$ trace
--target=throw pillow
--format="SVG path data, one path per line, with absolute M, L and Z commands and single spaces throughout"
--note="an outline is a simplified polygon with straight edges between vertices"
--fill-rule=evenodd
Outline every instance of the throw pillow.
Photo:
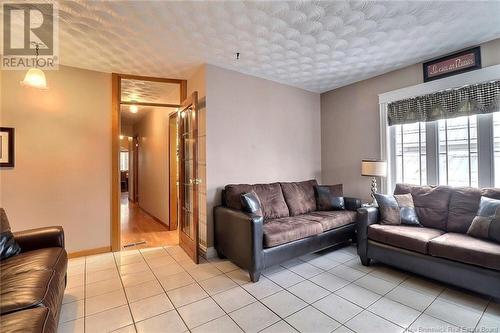
M 375 197 L 378 204 L 381 218 L 380 223 L 387 225 L 400 225 L 421 226 L 416 213 L 411 194 L 395 195 L 385 195 L 376 193 Z
M 241 194 L 241 202 L 243 210 L 248 213 L 254 214 L 259 216 L 263 216 L 263 213 L 260 200 L 258 196 L 255 191 L 251 191 L 246 193 Z
M 345 207 L 343 195 L 342 184 L 336 185 L 328 185 L 316 186 L 314 187 L 315 191 L 316 201 L 318 210 L 322 211 L 341 210 L 345 210 Z
M 21 249 L 15 240 L 10 228 L 10 225 L 6 214 L 3 208 L 0 208 L 0 260 L 4 260 L 20 253 Z
M 481 199 L 479 208 L 477 214 L 467 232 L 467 234 L 474 237 L 492 240 L 496 242 L 500 243 L 500 200 L 493 199 L 482 196 Z

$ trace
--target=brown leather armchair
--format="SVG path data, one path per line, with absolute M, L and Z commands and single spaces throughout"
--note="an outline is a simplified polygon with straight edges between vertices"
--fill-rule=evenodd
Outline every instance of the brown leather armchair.
M 67 254 L 64 248 L 64 233 L 62 227 L 57 226 L 28 230 L 14 233 L 14 238 L 21 248 L 21 252 L 7 259 L 0 261 L 0 322 L 1 332 L 56 332 L 59 320 L 59 316 L 66 282 Z

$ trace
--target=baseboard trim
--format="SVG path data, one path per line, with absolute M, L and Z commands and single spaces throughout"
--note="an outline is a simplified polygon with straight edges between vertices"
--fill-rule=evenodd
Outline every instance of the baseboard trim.
M 164 222 L 163 221 L 152 214 L 148 212 L 148 211 L 141 207 L 137 204 L 137 207 L 143 212 L 150 217 L 156 222 L 161 224 L 162 225 L 166 227 L 170 230 L 170 225 Z
M 206 259 L 212 259 L 217 257 L 217 252 L 214 247 L 207 247 L 205 251 L 205 255 Z
M 104 253 L 111 252 L 111 248 L 110 246 L 107 246 L 103 247 L 95 248 L 83 250 L 69 253 L 68 256 L 68 258 L 75 258 L 79 257 L 92 255 Z

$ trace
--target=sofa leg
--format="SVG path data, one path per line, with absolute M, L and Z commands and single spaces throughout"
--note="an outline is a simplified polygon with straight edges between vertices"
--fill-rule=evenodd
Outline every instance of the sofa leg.
M 249 275 L 250 273 L 250 278 L 252 282 L 258 282 L 260 278 L 261 272 L 259 271 L 255 271 L 257 272 L 250 272 Z
M 367 257 L 360 256 L 360 258 L 362 265 L 366 266 L 370 266 L 371 259 Z
M 217 251 L 217 255 L 219 259 L 226 259 L 226 258 L 221 252 Z

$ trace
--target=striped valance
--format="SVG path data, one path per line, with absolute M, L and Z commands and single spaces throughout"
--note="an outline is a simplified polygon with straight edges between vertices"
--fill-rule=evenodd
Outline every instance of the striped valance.
M 459 88 L 443 91 L 398 101 L 392 102 L 388 104 L 388 121 L 389 125 L 432 121 L 442 119 L 478 114 L 488 113 L 500 111 L 500 80 L 489 82 L 466 86 Z

